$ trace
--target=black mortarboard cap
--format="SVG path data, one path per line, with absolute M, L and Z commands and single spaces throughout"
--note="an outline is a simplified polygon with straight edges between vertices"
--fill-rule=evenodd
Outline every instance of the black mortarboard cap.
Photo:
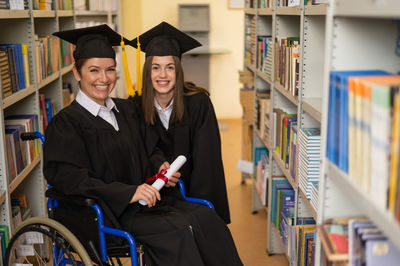
M 142 51 L 146 52 L 146 56 L 176 56 L 180 58 L 182 54 L 201 45 L 202 44 L 188 35 L 169 24 L 165 22 L 161 22 L 161 23 L 144 33 L 139 36 L 140 47 Z M 137 38 L 136 38 L 127 43 L 136 48 L 137 48 Z
M 76 45 L 75 50 L 73 55 L 75 60 L 83 58 L 115 58 L 115 52 L 112 46 L 119 46 L 121 41 L 121 35 L 114 31 L 107 24 L 103 24 L 97 26 L 61 31 L 52 34 L 64 40 Z M 128 40 L 124 38 L 124 42 L 127 44 Z

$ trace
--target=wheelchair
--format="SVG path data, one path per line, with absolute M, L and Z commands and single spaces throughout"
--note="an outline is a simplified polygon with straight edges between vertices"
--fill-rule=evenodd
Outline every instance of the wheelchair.
M 131 265 L 144 265 L 143 257 L 145 249 L 143 245 L 136 242 L 134 238 L 130 233 L 120 229 L 118 223 L 109 210 L 100 207 L 101 204 L 94 199 L 75 196 L 67 196 L 50 187 L 46 190 L 48 217 L 33 217 L 26 220 L 17 227 L 9 242 L 6 252 L 4 261 L 6 266 L 17 265 L 115 265 L 122 265 L 121 258 L 130 259 Z M 178 184 L 180 192 L 186 201 L 204 205 L 214 209 L 213 204 L 207 200 L 188 197 L 186 196 L 183 182 L 179 180 Z M 21 133 L 21 140 L 29 140 L 40 139 L 44 144 L 44 135 L 38 132 Z M 107 225 L 112 223 L 113 227 L 106 226 L 105 219 L 107 219 Z M 76 217 L 80 217 L 78 221 Z

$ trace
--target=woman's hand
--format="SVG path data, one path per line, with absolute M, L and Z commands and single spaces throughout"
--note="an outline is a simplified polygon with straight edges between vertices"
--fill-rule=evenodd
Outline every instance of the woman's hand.
M 181 175 L 180 172 L 176 172 L 172 174 L 172 175 L 169 179 L 167 184 L 164 185 L 167 187 L 175 187 Z M 166 161 L 160 166 L 159 171 L 161 171 L 163 169 L 168 169 L 170 166 L 170 164 Z
M 161 197 L 159 191 L 155 188 L 145 183 L 143 184 L 138 186 L 136 191 L 131 200 L 130 203 L 138 202 L 139 200 L 143 200 L 147 202 L 147 205 L 149 208 L 155 206 L 157 200 L 161 200 Z

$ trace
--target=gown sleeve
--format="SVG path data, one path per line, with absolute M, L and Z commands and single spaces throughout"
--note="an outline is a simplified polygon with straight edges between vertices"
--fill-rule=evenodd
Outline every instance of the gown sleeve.
M 221 143 L 219 129 L 213 106 L 209 97 L 203 93 L 199 93 L 193 97 L 189 105 L 190 111 L 192 143 L 192 152 L 193 165 L 190 177 L 190 185 L 189 192 L 190 196 L 208 199 L 213 203 L 218 214 L 226 223 L 230 223 L 230 217 L 222 158 L 221 153 Z
M 84 135 L 79 124 L 63 113 L 62 112 L 53 118 L 46 131 L 44 149 L 44 164 L 43 169 L 44 175 L 50 185 L 67 195 L 76 195 L 98 199 L 108 205 L 116 217 L 119 217 L 129 204 L 129 202 L 136 191 L 137 186 L 118 182 L 104 182 L 101 177 L 97 176 L 91 168 L 91 162 L 97 159 L 95 154 L 89 154 L 85 145 Z

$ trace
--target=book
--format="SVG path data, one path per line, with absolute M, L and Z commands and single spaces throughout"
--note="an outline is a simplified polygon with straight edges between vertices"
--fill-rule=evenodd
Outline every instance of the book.
M 379 70 L 362 70 L 356 71 L 331 71 L 330 75 L 329 96 L 328 119 L 327 154 L 328 159 L 335 164 L 342 170 L 348 174 L 348 81 L 349 77 L 383 75 L 388 75 L 391 73 Z
M 19 137 L 22 130 L 22 126 L 10 127 L 12 126 L 6 126 L 5 129 L 5 133 L 7 134 L 11 134 L 13 139 L 13 147 L 9 147 L 14 149 L 16 164 L 17 174 L 18 174 L 25 168 L 23 156 L 21 150 L 21 144 L 20 139 Z
M 12 88 L 10 69 L 8 56 L 6 51 L 2 50 L 0 50 L 0 65 L 1 85 L 3 97 L 4 98 L 5 98 L 9 96 L 13 93 Z
M 25 86 L 26 88 L 30 87 L 30 77 L 29 64 L 28 53 L 28 49 L 26 44 L 22 44 L 22 49 L 23 65 L 25 81 Z

